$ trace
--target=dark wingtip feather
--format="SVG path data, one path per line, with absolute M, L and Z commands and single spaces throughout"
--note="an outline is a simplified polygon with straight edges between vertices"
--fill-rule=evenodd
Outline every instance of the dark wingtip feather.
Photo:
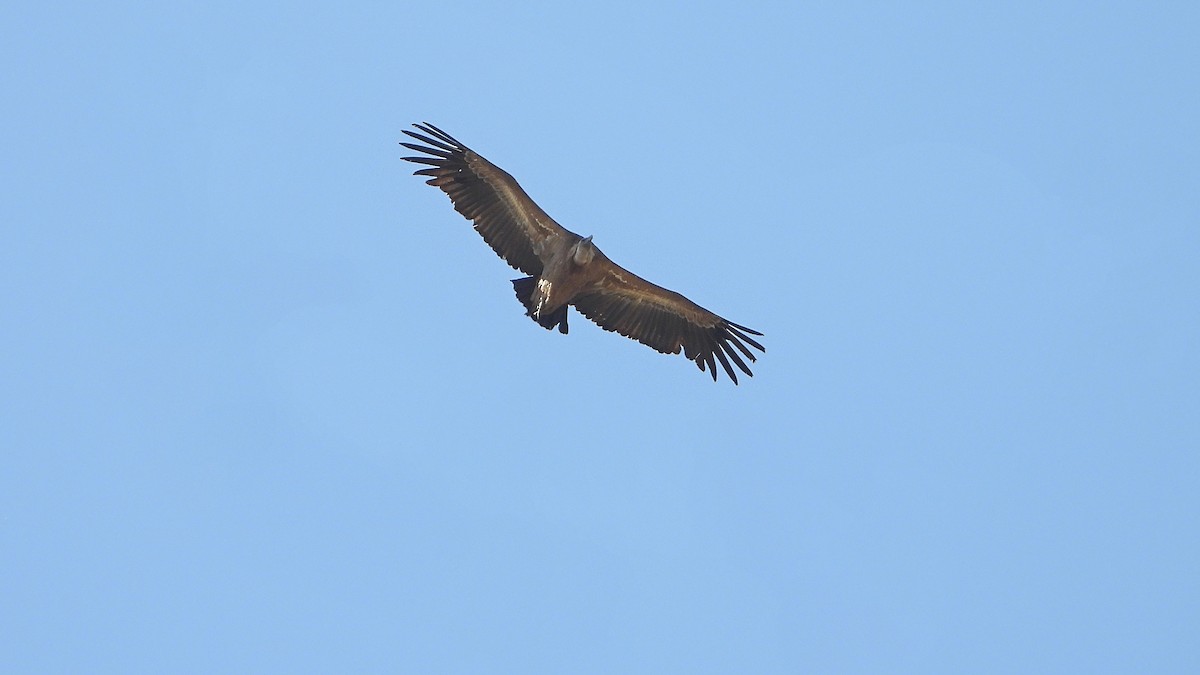
M 459 147 L 436 139 L 431 137 L 405 130 L 403 131 L 406 135 L 427 145 L 435 147 L 452 154 L 460 154 L 464 152 L 465 148 Z M 426 148 L 421 148 L 422 151 L 426 151 Z
M 726 322 L 731 326 L 745 332 L 758 336 L 763 336 L 763 333 L 754 330 L 736 323 L 732 322 Z
M 455 154 L 455 150 L 442 150 L 406 142 L 402 142 L 399 144 L 411 150 L 446 159 L 452 158 Z
M 727 342 L 722 342 L 720 345 L 722 348 L 737 365 L 744 372 L 749 376 L 753 376 L 753 374 L 734 348 L 730 346 Z M 754 361 L 753 356 L 750 361 Z
M 429 157 L 421 157 L 411 156 L 409 157 L 401 157 L 402 160 L 415 163 L 426 164 L 436 167 L 441 167 L 443 163 L 440 159 Z
M 738 383 L 736 374 L 730 364 L 725 354 L 723 349 L 721 349 L 719 344 L 714 348 L 713 352 L 723 367 L 728 376 L 733 382 L 735 385 Z
M 453 137 L 436 126 L 428 122 L 421 124 L 413 124 L 414 127 L 424 132 L 435 136 L 442 140 L 455 146 L 459 149 L 465 150 L 466 146 Z
M 738 336 L 731 332 L 728 333 L 726 341 L 734 346 L 752 362 L 756 361 L 756 358 L 750 350 L 743 344 Z
M 747 336 L 745 332 L 760 336 L 763 334 L 727 321 L 729 334 L 735 336 L 761 351 L 765 353 L 765 348 L 755 340 Z

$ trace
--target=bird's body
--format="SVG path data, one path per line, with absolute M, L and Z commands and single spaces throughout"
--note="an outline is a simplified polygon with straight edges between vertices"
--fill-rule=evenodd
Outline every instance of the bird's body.
M 567 333 L 567 307 L 574 298 L 594 283 L 594 276 L 598 268 L 592 266 L 597 250 L 589 237 L 571 241 L 571 237 L 561 237 L 544 247 L 542 255 L 544 261 L 542 273 L 537 277 L 528 277 L 512 281 L 519 301 L 526 307 L 527 314 L 546 328 L 558 327 L 563 334 Z
M 738 379 L 730 361 L 748 375 L 753 375 L 741 356 L 752 362 L 756 359 L 746 345 L 765 351 L 750 335 L 761 336 L 758 332 L 723 319 L 678 294 L 651 283 L 614 264 L 589 238 L 573 233 L 552 220 L 520 187 L 511 176 L 436 127 L 428 124 L 414 126 L 424 134 L 404 130 L 405 134 L 427 145 L 401 144 L 426 155 L 403 159 L 430 166 L 414 173 L 430 177 L 427 182 L 446 192 L 459 212 L 469 220 L 498 255 L 529 276 L 513 281 L 514 289 L 527 314 L 541 326 L 567 333 L 567 313 L 570 306 L 601 326 L 669 354 L 683 353 L 716 380 L 718 360 L 735 385 Z

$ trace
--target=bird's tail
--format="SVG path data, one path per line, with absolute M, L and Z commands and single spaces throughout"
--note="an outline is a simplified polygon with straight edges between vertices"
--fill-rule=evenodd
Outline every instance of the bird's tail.
M 513 280 L 512 283 L 518 299 L 526 309 L 526 315 L 531 317 L 540 325 L 547 329 L 551 330 L 557 327 L 562 334 L 568 334 L 567 315 L 568 305 L 564 305 L 557 310 L 548 314 L 543 314 L 539 318 L 535 317 L 532 299 L 532 295 L 536 286 L 536 277 L 526 277 Z

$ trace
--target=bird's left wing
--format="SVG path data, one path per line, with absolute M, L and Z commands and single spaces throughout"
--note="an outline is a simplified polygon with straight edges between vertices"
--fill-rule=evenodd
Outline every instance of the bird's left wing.
M 701 307 L 680 294 L 649 282 L 617 265 L 597 250 L 597 257 L 591 264 L 606 265 L 605 273 L 594 283 L 577 295 L 572 302 L 579 312 L 608 331 L 613 331 L 642 343 L 662 353 L 677 354 L 681 351 L 703 371 L 707 368 L 715 382 L 717 375 L 715 360 L 719 361 L 732 381 L 737 384 L 737 376 L 730 361 L 747 375 L 753 375 L 742 356 L 751 362 L 757 360 L 747 345 L 765 353 L 765 348 L 749 335 L 762 336 L 759 332 L 727 320 Z

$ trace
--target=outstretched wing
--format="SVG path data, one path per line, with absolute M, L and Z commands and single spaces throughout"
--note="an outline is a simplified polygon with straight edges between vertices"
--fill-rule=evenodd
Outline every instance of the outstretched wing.
M 607 331 L 613 331 L 649 346 L 662 353 L 677 354 L 681 351 L 701 369 L 710 371 L 714 382 L 717 378 L 716 361 L 720 362 L 728 376 L 736 385 L 737 377 L 730 361 L 748 376 L 753 375 L 742 356 L 751 362 L 757 360 L 747 345 L 765 353 L 765 348 L 749 336 L 762 336 L 759 332 L 729 321 L 697 305 L 682 295 L 651 283 L 625 270 L 598 251 L 591 265 L 605 265 L 605 273 L 571 301 L 578 311 Z
M 552 219 L 531 199 L 510 175 L 435 126 L 427 123 L 413 125 L 424 134 L 406 130 L 402 132 L 425 144 L 401 143 L 404 147 L 426 154 L 402 159 L 430 167 L 415 171 L 414 175 L 429 176 L 428 184 L 439 188 L 449 196 L 456 210 L 469 220 L 495 252 L 513 267 L 532 276 L 541 275 L 543 265 L 540 255 L 547 241 L 571 234 Z

